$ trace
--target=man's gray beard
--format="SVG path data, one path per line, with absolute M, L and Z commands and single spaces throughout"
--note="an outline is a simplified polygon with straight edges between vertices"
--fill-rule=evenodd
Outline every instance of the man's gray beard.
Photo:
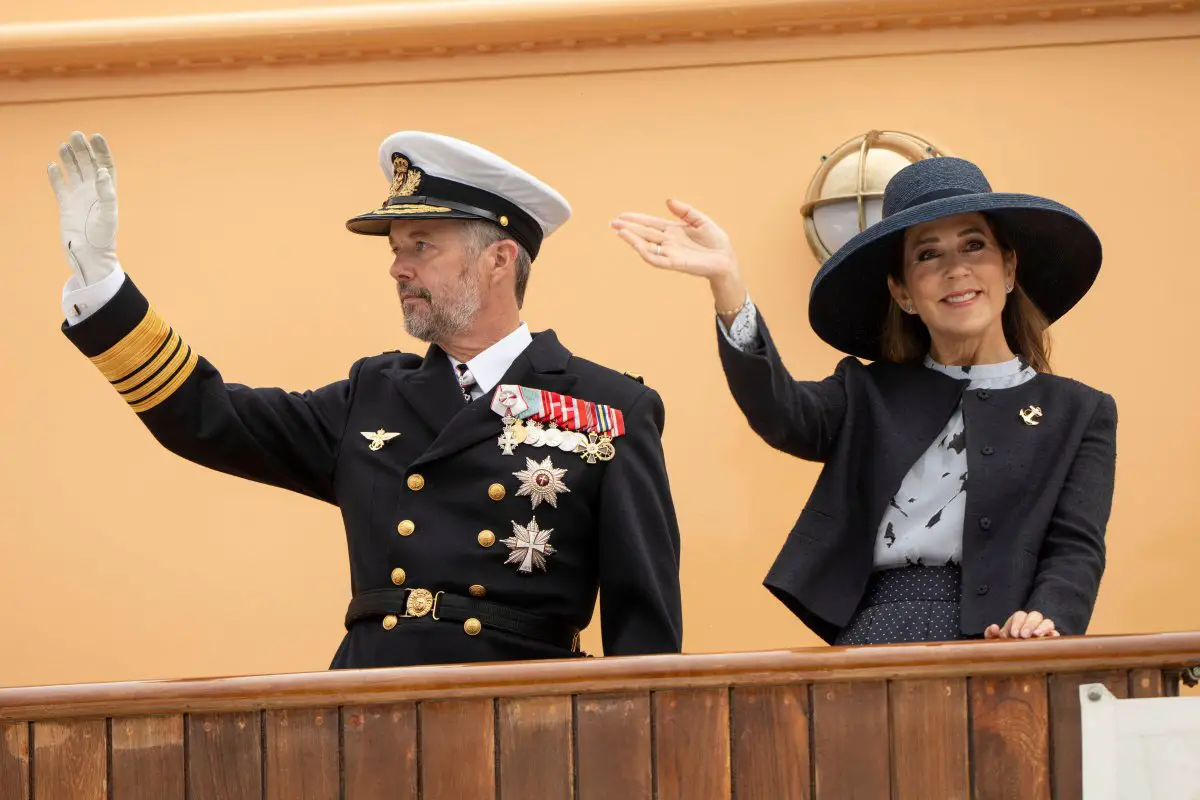
M 440 293 L 430 299 L 428 306 L 404 312 L 404 326 L 407 333 L 420 341 L 435 343 L 440 343 L 467 330 L 474 320 L 482 302 L 480 280 L 473 275 L 470 269 L 465 269 L 461 275 L 456 290 L 449 294 Z

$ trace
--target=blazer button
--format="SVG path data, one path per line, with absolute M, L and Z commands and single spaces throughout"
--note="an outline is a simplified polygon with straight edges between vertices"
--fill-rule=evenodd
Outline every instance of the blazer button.
M 483 547 L 490 547 L 494 545 L 496 541 L 496 535 L 490 530 L 482 530 L 477 536 L 478 543 Z
M 990 455 L 994 454 L 995 450 L 992 446 L 984 446 L 981 450 L 982 454 L 986 456 L 990 456 Z
M 415 530 L 415 524 L 410 520 L 402 520 L 397 526 L 397 532 L 402 536 L 410 536 Z
M 976 393 L 979 400 L 987 400 L 991 397 L 987 390 L 981 390 Z
M 984 517 L 979 520 L 979 525 L 982 530 L 990 530 L 992 523 L 989 517 Z
M 986 584 L 981 584 L 976 590 L 977 595 L 982 596 L 987 594 L 989 590 L 989 586 Z
M 488 496 L 494 501 L 499 501 L 503 500 L 506 494 L 505 488 L 502 484 L 494 483 L 488 487 Z
M 415 492 L 420 491 L 425 487 L 425 478 L 420 474 L 414 473 L 408 477 L 406 484 L 410 490 Z

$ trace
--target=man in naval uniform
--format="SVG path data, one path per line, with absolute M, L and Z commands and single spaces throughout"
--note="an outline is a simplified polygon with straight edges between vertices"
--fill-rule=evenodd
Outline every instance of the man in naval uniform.
M 533 333 L 519 320 L 527 279 L 544 238 L 569 219 L 570 207 L 557 191 L 481 147 L 443 136 L 406 130 L 385 139 L 378 158 L 391 190 L 383 205 L 346 223 L 356 233 L 387 237 L 393 257 L 391 267 L 408 334 L 431 344 L 424 356 L 395 352 L 360 359 L 345 379 L 304 394 L 230 384 L 161 317 L 122 269 L 115 254 L 117 200 L 112 155 L 103 137 L 72 134 L 49 173 L 59 204 L 63 243 L 73 273 L 63 291 L 64 333 L 95 365 L 158 440 L 174 453 L 210 468 L 308 495 L 340 506 L 348 540 L 353 598 L 346 614 L 347 633 L 331 664 L 334 669 L 579 656 L 578 632 L 589 624 L 599 591 L 603 650 L 608 656 L 676 652 L 681 648 L 679 537 L 660 440 L 665 414 L 660 396 L 637 379 L 574 356 L 551 331 Z

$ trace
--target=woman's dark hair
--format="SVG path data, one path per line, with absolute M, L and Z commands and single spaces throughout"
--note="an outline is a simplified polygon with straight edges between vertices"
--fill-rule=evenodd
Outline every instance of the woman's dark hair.
M 1016 280 L 1002 312 L 1003 329 L 1009 348 L 1037 371 L 1043 373 L 1051 373 L 1049 321 Z M 882 336 L 882 351 L 886 360 L 898 363 L 920 363 L 929 351 L 931 345 L 930 332 L 918 316 L 906 314 L 892 298 L 889 307 Z M 890 257 L 889 274 L 896 282 L 903 284 L 904 256 L 904 236 L 899 236 Z M 983 214 L 1002 253 L 1006 255 L 1013 253 L 1010 238 L 999 221 L 994 217 Z

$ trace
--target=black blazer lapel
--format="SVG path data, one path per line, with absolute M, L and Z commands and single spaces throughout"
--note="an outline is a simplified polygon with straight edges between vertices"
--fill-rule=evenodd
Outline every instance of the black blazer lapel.
M 384 371 L 410 405 L 435 436 L 440 435 L 458 413 L 464 410 L 466 405 L 447 355 L 437 345 L 431 345 L 421 366 L 416 370 L 389 369 Z
M 571 353 L 559 343 L 553 331 L 535 334 L 532 343 L 514 361 L 501 380 L 501 384 L 515 384 L 565 394 L 575 385 L 576 377 L 565 372 Z M 503 429 L 501 419 L 491 408 L 492 392 L 490 391 L 464 408 L 460 397 L 458 407 L 460 411 L 449 420 L 429 449 L 414 462 L 413 467 L 450 456 L 489 438 L 499 438 Z M 451 381 L 457 391 L 452 376 Z
M 969 381 L 956 379 L 923 366 L 917 367 L 894 365 L 878 378 L 882 396 L 876 402 L 884 403 L 886 397 L 886 412 L 897 424 L 883 425 L 877 434 L 875 485 L 868 488 L 866 496 L 870 498 L 867 520 L 872 538 L 887 506 L 907 473 L 930 446 L 949 420 Z

